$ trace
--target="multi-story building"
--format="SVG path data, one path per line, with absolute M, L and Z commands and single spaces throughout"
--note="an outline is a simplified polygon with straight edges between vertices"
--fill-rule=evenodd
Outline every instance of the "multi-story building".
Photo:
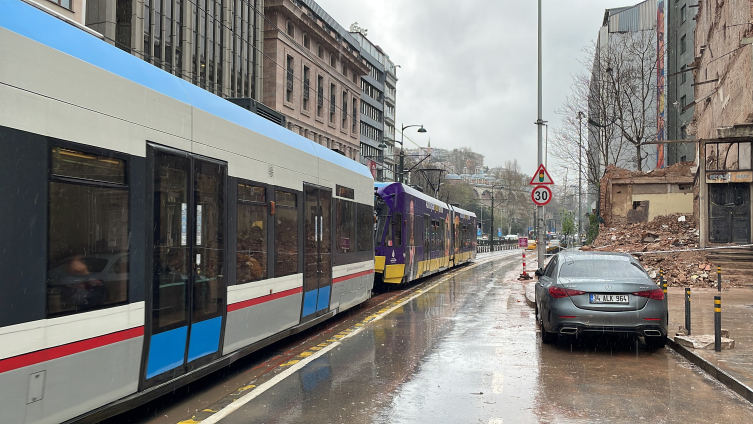
M 361 98 L 360 78 L 370 70 L 360 55 L 360 45 L 349 32 L 344 29 L 313 0 L 265 0 L 264 63 L 264 86 L 263 104 L 286 115 L 288 129 L 355 160 L 359 160 L 360 146 L 359 106 Z
M 350 33 L 359 44 L 361 57 L 366 61 L 368 72 L 361 77 L 360 125 L 361 129 L 360 138 L 360 147 L 362 155 L 361 162 L 368 166 L 376 165 L 377 173 L 377 180 L 384 181 L 390 173 L 385 164 L 385 150 L 390 151 L 389 146 L 394 146 L 394 137 L 390 140 L 385 135 L 385 82 L 386 74 L 385 70 L 386 56 L 381 48 L 370 42 L 366 36 L 367 31 L 354 23 L 350 28 Z
M 694 78 L 691 67 L 694 59 L 694 34 L 696 23 L 694 17 L 698 9 L 698 0 L 665 0 L 667 18 L 666 39 L 667 68 L 666 81 L 667 98 L 666 105 L 666 118 L 665 139 L 670 140 L 682 140 L 689 139 L 687 128 L 692 119 L 694 111 Z M 695 143 L 667 143 L 666 160 L 667 166 L 680 162 L 695 160 Z
M 657 163 L 657 148 L 655 144 L 646 144 L 657 139 L 658 127 L 657 56 L 657 0 L 646 0 L 633 6 L 606 9 L 597 38 L 588 96 L 588 141 L 584 166 L 587 170 L 589 183 L 588 201 L 595 209 L 598 192 L 597 183 L 601 178 L 609 164 L 627 169 L 646 171 L 654 169 Z M 638 95 L 629 93 L 643 93 Z
M 396 117 L 396 85 L 398 80 L 396 70 L 399 65 L 395 65 L 386 54 L 384 56 L 385 60 L 384 64 L 386 77 L 385 82 L 384 109 L 384 137 L 387 147 L 385 150 L 385 168 L 384 179 L 387 181 L 396 181 L 396 175 L 397 157 L 395 155 Z
M 103 35 L 106 41 L 169 72 L 224 98 L 248 98 L 261 101 L 262 63 L 262 47 L 263 0 L 69 0 L 86 2 L 85 22 L 87 26 Z

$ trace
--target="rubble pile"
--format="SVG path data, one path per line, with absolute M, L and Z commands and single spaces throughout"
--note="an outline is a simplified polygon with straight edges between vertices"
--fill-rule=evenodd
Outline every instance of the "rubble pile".
M 699 232 L 695 218 L 690 215 L 672 214 L 664 216 L 659 216 L 647 223 L 626 224 L 613 227 L 607 227 L 601 226 L 599 235 L 591 246 L 595 250 L 626 252 L 645 252 L 694 248 L 699 246 Z
M 659 270 L 663 270 L 669 286 L 674 286 L 702 288 L 716 287 L 717 281 L 716 266 L 710 261 L 705 251 L 682 251 L 699 247 L 699 231 L 695 217 L 688 215 L 672 214 L 658 217 L 647 223 L 627 224 L 610 227 L 601 226 L 599 235 L 592 245 L 582 247 L 583 251 L 604 251 L 632 253 L 639 259 L 651 277 L 659 283 Z M 736 286 L 743 283 L 734 277 L 729 281 L 725 277 L 723 287 L 729 285 Z

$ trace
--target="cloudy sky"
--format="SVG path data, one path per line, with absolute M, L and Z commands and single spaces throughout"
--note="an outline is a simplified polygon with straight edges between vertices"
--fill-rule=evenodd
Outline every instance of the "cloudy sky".
M 432 147 L 452 148 L 466 146 L 485 155 L 486 165 L 497 166 L 517 158 L 524 172 L 533 174 L 536 167 L 536 127 L 533 123 L 537 117 L 537 1 L 531 0 L 316 0 L 345 29 L 355 22 L 368 30 L 368 38 L 383 49 L 400 68 L 398 72 L 396 124 L 424 124 L 429 133 L 418 135 L 412 127 L 405 134 L 424 147 L 430 138 Z M 584 71 L 578 60 L 584 58 L 582 48 L 594 40 L 602 21 L 605 8 L 633 5 L 641 0 L 542 0 L 543 39 L 543 118 L 553 126 L 558 126 L 559 116 L 554 113 L 567 95 L 573 75 Z M 412 144 L 406 139 L 406 148 Z

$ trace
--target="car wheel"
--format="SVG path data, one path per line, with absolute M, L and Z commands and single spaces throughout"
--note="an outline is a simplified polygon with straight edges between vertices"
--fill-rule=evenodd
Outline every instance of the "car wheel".
M 539 320 L 542 343 L 547 344 L 553 344 L 557 342 L 558 338 L 558 334 L 556 333 L 546 331 L 544 325 L 543 321 L 543 317 Z
M 646 346 L 648 350 L 657 350 L 666 347 L 666 336 L 662 336 L 660 337 L 645 337 Z
M 542 324 L 541 329 L 541 334 L 542 342 L 545 344 L 553 344 L 557 342 L 558 338 L 558 334 L 556 333 L 546 331 Z

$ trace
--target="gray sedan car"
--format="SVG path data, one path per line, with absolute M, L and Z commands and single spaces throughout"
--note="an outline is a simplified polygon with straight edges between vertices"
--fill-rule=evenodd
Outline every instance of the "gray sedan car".
M 556 342 L 559 334 L 605 333 L 630 334 L 644 338 L 648 349 L 662 348 L 666 343 L 668 314 L 663 292 L 647 274 L 639 262 L 629 254 L 580 252 L 563 252 L 552 257 L 546 268 L 535 271 L 538 278 L 535 291 L 536 301 L 536 318 L 541 326 L 541 336 L 544 343 Z

